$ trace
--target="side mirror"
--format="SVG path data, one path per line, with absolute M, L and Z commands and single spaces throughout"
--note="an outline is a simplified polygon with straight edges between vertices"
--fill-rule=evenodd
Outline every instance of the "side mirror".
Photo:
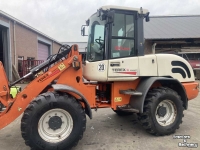
M 145 15 L 145 21 L 148 22 L 150 21 L 149 12 Z
M 86 25 L 89 26 L 89 24 L 90 20 L 88 20 L 90 19 L 86 20 Z
M 149 22 L 150 20 L 149 16 L 148 15 L 145 19 L 146 22 Z
M 82 25 L 81 30 L 81 35 L 83 36 L 87 36 L 89 35 L 85 35 L 85 26 L 88 26 L 86 25 Z

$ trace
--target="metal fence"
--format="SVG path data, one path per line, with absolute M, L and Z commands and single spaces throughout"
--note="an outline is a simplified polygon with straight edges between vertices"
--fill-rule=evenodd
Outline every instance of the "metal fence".
M 18 64 L 18 70 L 20 77 L 22 77 L 30 72 L 31 69 L 40 64 L 45 61 L 43 60 L 21 60 Z

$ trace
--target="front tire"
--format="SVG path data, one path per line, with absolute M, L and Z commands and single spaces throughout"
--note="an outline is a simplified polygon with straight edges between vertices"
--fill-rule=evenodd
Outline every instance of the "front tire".
M 40 95 L 32 101 L 25 111 L 21 121 L 21 126 L 22 136 L 24 139 L 26 144 L 32 148 L 30 149 L 41 150 L 55 150 L 53 149 L 59 150 L 70 149 L 77 144 L 82 137 L 85 130 L 86 124 L 86 120 L 85 113 L 80 103 L 73 97 L 64 93 L 60 94 L 51 92 L 48 92 Z
M 141 123 L 148 133 L 155 135 L 168 135 L 174 133 L 176 129 L 178 129 L 180 124 L 182 123 L 183 112 L 184 108 L 183 109 L 183 104 L 179 95 L 173 90 L 169 88 L 165 87 L 161 87 L 159 88 L 155 88 L 149 91 L 145 100 L 144 105 L 143 113 L 139 114 L 138 115 L 138 119 Z

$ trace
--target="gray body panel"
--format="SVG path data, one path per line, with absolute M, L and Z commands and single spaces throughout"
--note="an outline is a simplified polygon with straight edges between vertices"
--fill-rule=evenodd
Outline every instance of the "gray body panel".
M 172 78 L 158 77 L 147 77 L 149 78 L 144 78 L 141 80 L 139 85 L 136 90 L 139 92 L 142 92 L 142 94 L 143 95 L 139 96 L 132 95 L 129 102 L 132 108 L 137 109 L 138 109 L 140 113 L 143 113 L 143 107 L 145 99 L 149 90 L 151 86 L 154 82 L 159 81 L 162 85 L 163 86 L 168 87 L 174 90 L 181 96 L 181 100 L 183 101 L 183 105 L 185 109 L 187 109 L 188 103 L 187 96 L 184 88 L 178 80 Z

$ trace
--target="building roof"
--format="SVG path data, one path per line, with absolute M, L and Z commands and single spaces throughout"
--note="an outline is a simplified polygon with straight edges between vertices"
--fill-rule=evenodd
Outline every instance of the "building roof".
M 145 39 L 174 39 L 193 38 L 200 38 L 200 15 L 188 15 L 186 16 L 152 16 L 151 15 L 149 23 L 144 21 L 144 35 Z
M 196 38 L 200 38 L 200 15 L 188 15 L 182 16 L 178 15 L 180 16 L 151 16 L 149 22 L 145 22 L 145 19 L 144 22 L 144 38 L 147 39 L 157 39 L 155 40 L 164 39 L 179 39 Z M 82 49 L 82 51 L 85 51 L 85 47 L 87 46 L 87 42 L 63 42 L 63 44 L 67 44 L 71 45 L 76 43 L 77 44 L 79 45 L 79 49 Z
M 0 14 L 1 14 L 6 17 L 16 22 L 29 29 L 47 38 L 59 44 L 63 44 L 62 43 L 52 38 L 47 35 L 32 27 L 17 19 L 10 15 L 6 13 L 1 10 L 0 9 Z

